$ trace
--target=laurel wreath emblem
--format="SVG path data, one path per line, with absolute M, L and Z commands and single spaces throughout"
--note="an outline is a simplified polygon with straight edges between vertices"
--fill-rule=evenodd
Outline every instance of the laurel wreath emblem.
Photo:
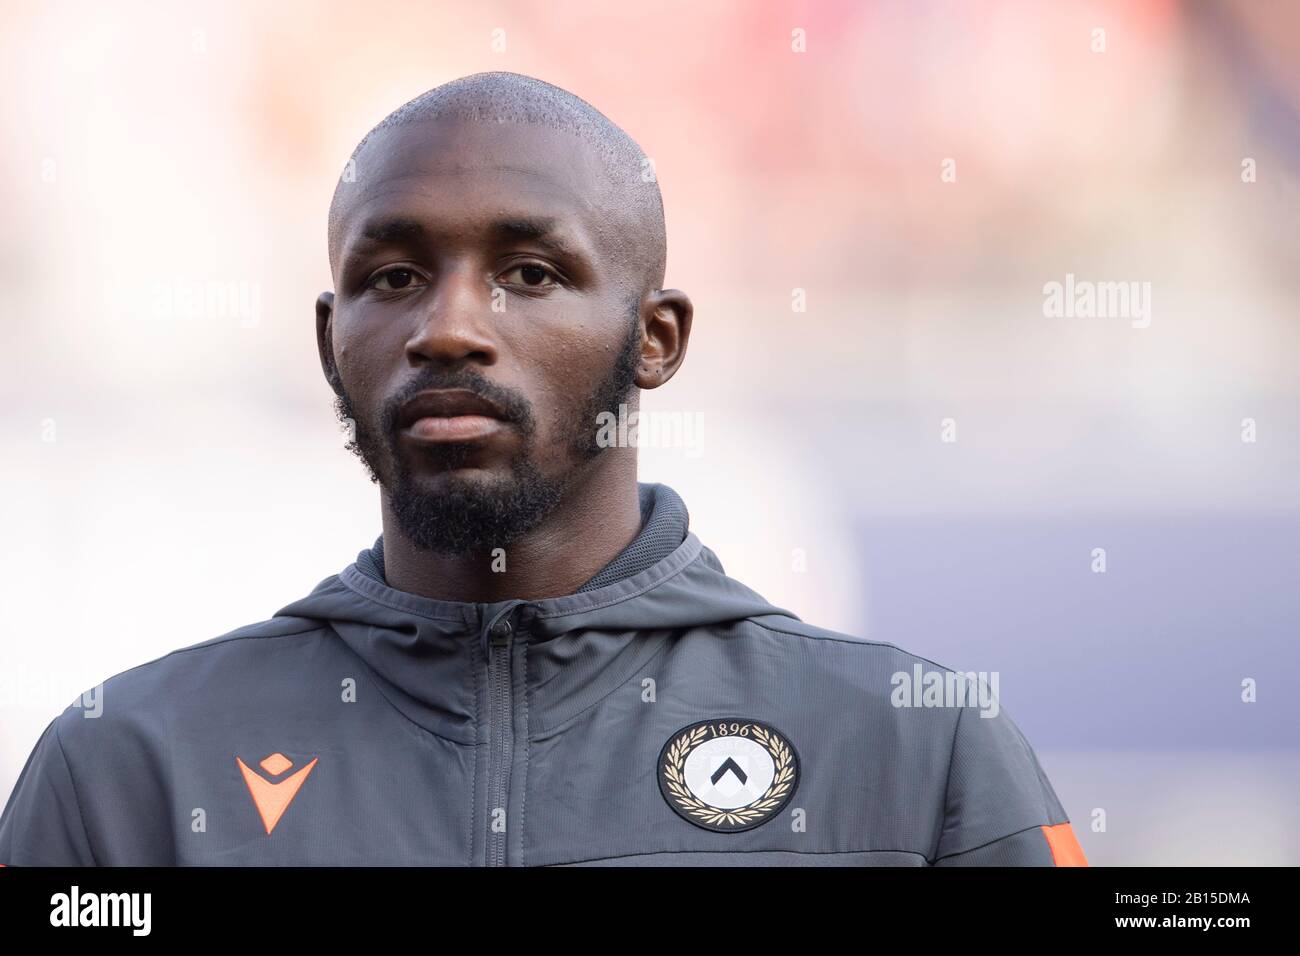
M 686 786 L 684 767 L 687 756 L 710 733 L 708 724 L 684 731 L 667 749 L 663 771 L 667 788 L 683 811 L 702 823 L 712 826 L 740 827 L 755 822 L 780 806 L 792 787 L 795 776 L 793 752 L 787 742 L 778 735 L 756 724 L 746 724 L 750 737 L 764 747 L 774 759 L 776 769 L 772 782 L 762 796 L 745 806 L 728 810 L 710 806 L 694 796 Z

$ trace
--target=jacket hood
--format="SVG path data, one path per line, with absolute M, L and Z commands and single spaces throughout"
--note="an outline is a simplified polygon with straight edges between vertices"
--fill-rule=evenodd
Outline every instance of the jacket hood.
M 415 700 L 411 719 L 437 733 L 458 740 L 473 740 L 474 684 L 487 659 L 491 626 L 508 617 L 519 640 L 527 643 L 529 685 L 540 697 L 533 724 L 543 728 L 563 721 L 637 671 L 673 633 L 769 615 L 798 619 L 726 574 L 716 555 L 689 530 L 680 546 L 648 569 L 606 586 L 561 597 L 481 603 L 435 600 L 395 589 L 359 571 L 356 561 L 318 584 L 311 593 L 276 612 L 275 619 L 297 618 L 332 628 L 371 669 Z

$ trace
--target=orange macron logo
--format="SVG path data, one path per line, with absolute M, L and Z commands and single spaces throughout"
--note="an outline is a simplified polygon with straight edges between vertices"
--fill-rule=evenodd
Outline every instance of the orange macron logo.
M 266 779 L 247 766 L 237 755 L 236 761 L 241 771 L 268 835 L 272 832 L 317 762 L 318 758 L 314 758 L 307 764 L 287 778 L 274 783 Z M 258 766 L 270 776 L 280 776 L 292 767 L 293 763 L 281 753 L 275 752 L 259 762 Z

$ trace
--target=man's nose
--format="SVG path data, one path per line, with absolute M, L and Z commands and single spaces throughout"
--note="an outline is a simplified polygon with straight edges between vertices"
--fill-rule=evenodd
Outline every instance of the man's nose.
M 491 333 L 493 316 L 489 284 L 469 264 L 447 266 L 434 280 L 434 287 L 423 299 L 417 319 L 418 323 L 406 346 L 408 358 L 414 366 L 424 362 L 451 365 L 469 361 L 490 366 L 497 361 L 497 345 Z

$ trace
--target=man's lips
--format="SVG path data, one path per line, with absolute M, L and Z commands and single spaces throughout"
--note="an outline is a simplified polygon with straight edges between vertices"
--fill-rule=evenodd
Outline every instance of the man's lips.
M 435 417 L 430 416 L 419 419 L 405 430 L 407 435 L 418 440 L 428 442 L 462 442 L 486 438 L 505 427 L 504 423 L 497 419 L 485 416 L 469 416 Z
M 447 389 L 422 392 L 404 405 L 398 419 L 398 426 L 412 439 L 424 442 L 462 442 L 486 438 L 508 427 L 498 406 L 474 392 L 462 389 Z

